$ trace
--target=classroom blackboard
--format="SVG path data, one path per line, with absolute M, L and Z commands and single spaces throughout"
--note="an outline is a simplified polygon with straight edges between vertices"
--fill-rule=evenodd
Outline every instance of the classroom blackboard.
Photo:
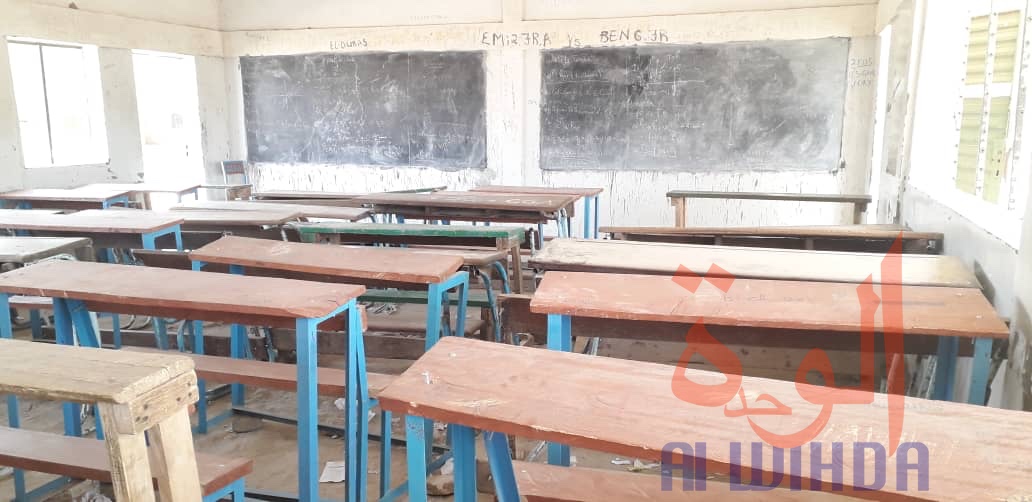
M 699 172 L 741 170 L 831 170 L 839 167 L 847 74 L 849 39 L 836 38 L 798 41 L 776 41 L 641 47 L 549 50 L 542 54 L 541 168 L 547 170 L 646 170 Z
M 467 168 L 486 169 L 485 78 L 482 52 L 410 52 L 406 53 L 325 53 L 241 58 L 245 121 L 249 160 L 255 162 L 376 165 L 381 166 L 426 166 L 449 170 Z

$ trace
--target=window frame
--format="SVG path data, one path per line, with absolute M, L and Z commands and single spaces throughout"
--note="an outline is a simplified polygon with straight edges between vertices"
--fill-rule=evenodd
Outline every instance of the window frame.
M 40 60 L 39 72 L 42 85 L 43 108 L 45 113 L 49 164 L 29 164 L 25 144 L 21 141 L 22 155 L 25 169 L 40 169 L 66 167 L 102 166 L 110 163 L 110 155 L 102 85 L 100 79 L 100 69 L 98 47 L 90 45 L 22 37 L 9 36 L 5 40 L 8 46 L 13 45 L 31 46 L 37 49 Z M 83 79 L 85 103 L 84 104 L 90 133 L 87 139 L 92 148 L 78 154 L 76 160 L 67 162 L 58 162 L 55 154 L 53 116 L 47 80 L 47 75 L 44 51 L 46 47 L 62 49 L 76 49 L 82 52 L 84 70 Z M 16 117 L 18 96 L 14 91 Z M 13 80 L 16 68 L 9 66 Z
M 1032 77 L 1029 61 L 1031 51 L 1026 50 L 1030 13 L 1027 0 L 983 0 L 968 8 L 966 40 L 961 61 L 961 75 L 966 76 L 971 25 L 975 18 L 988 14 L 990 24 L 984 83 L 970 86 L 962 78 L 956 103 L 957 139 L 957 150 L 952 156 L 949 176 L 937 175 L 923 188 L 934 198 L 1016 249 L 1020 246 L 1023 219 L 1028 196 L 1027 186 L 1032 168 L 1032 123 L 1026 123 L 1027 114 L 1022 113 L 1021 104 L 1027 102 L 1027 94 L 1022 88 Z M 1008 129 L 1005 137 L 1007 169 L 1000 182 L 998 199 L 995 203 L 984 199 L 984 195 L 989 133 L 989 116 L 992 98 L 1009 97 Z M 978 98 L 982 99 L 978 160 L 976 168 L 975 193 L 969 193 L 957 187 L 959 151 L 959 134 L 963 117 L 964 99 Z M 993 71 L 995 67 L 996 35 L 1000 14 L 1014 11 L 1021 12 L 1021 18 L 1016 49 L 1013 81 L 1007 83 L 993 83 Z M 1009 95 L 1003 92 L 1009 88 Z

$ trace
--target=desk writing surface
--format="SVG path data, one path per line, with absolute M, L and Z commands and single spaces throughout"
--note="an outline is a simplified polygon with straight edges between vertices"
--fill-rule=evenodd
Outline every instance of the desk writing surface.
M 673 276 L 681 265 L 702 276 L 715 264 L 734 277 L 746 278 L 830 282 L 861 283 L 872 273 L 875 284 L 881 281 L 881 265 L 885 254 L 780 249 L 602 240 L 552 239 L 529 261 L 532 267 L 548 270 L 651 274 Z M 956 256 L 902 255 L 902 284 L 911 285 L 978 288 L 979 284 L 973 273 Z
M 352 221 L 363 219 L 369 215 L 369 210 L 360 208 L 317 205 L 272 203 L 268 202 L 240 201 L 187 201 L 172 207 L 173 211 L 218 210 L 235 211 L 297 213 L 302 217 L 341 219 Z
M 151 183 L 144 182 L 140 183 L 97 183 L 84 185 L 74 190 L 123 190 L 129 193 L 168 193 L 183 194 L 195 191 L 201 187 L 201 184 L 191 183 Z
M 191 260 L 307 273 L 354 279 L 426 284 L 442 282 L 456 272 L 463 264 L 463 259 L 456 255 L 428 253 L 400 248 L 388 248 L 361 246 L 333 246 L 320 244 L 298 243 L 231 236 L 227 236 L 189 253 Z
M 297 220 L 302 217 L 300 211 L 289 211 L 275 210 L 259 211 L 211 210 L 200 209 L 196 210 L 184 210 L 165 213 L 183 219 L 184 226 L 197 227 L 203 227 L 224 228 L 224 226 L 251 226 L 255 227 L 283 225 L 288 222 Z
M 856 284 L 736 279 L 726 294 L 709 282 L 703 282 L 693 294 L 666 276 L 564 272 L 547 272 L 531 300 L 531 312 L 543 314 L 560 314 L 573 316 L 692 324 L 698 322 L 715 325 L 860 333 L 861 311 Z M 903 325 L 905 334 L 1007 338 L 1009 330 L 979 290 L 968 288 L 901 286 L 903 290 Z M 880 314 L 874 318 L 874 330 L 881 332 L 882 318 Z M 875 287 L 875 293 L 880 295 L 881 287 Z
M 149 233 L 168 228 L 182 223 L 184 219 L 176 215 L 133 210 L 102 210 L 96 209 L 67 214 L 50 214 L 34 212 L 28 212 L 24 214 L 8 213 L 0 213 L 0 228 L 19 230 L 63 232 L 80 232 L 84 234 L 109 233 L 128 234 L 138 234 Z
M 47 261 L 0 274 L 0 292 L 33 296 L 70 298 L 107 305 L 167 309 L 181 312 L 231 314 L 283 319 L 324 317 L 365 291 L 363 286 L 343 284 L 329 284 L 287 279 L 257 277 L 89 262 Z
M 583 197 L 588 197 L 597 195 L 603 192 L 604 188 L 588 187 L 549 187 L 529 186 L 507 185 L 486 185 L 470 189 L 470 191 L 479 192 L 504 193 L 517 194 L 564 194 L 575 195 Z
M 740 377 L 745 402 L 752 408 L 772 407 L 770 403 L 756 401 L 760 394 L 769 394 L 792 411 L 789 415 L 727 416 L 723 404 L 702 406 L 678 399 L 672 391 L 673 366 L 507 345 L 446 336 L 378 395 L 381 407 L 397 414 L 415 415 L 536 440 L 545 440 L 630 458 L 661 463 L 663 450 L 672 442 L 705 443 L 707 473 L 728 474 L 732 463 L 731 444 L 742 445 L 740 461 L 751 463 L 750 443 L 764 443 L 748 421 L 772 433 L 791 434 L 803 430 L 818 417 L 820 406 L 802 399 L 796 383 L 752 377 Z M 896 492 L 897 454 L 886 458 L 886 493 L 857 494 L 865 498 L 885 501 L 887 495 L 922 500 L 1025 500 L 1032 492 L 1032 455 L 1026 446 L 1032 439 L 1032 413 L 913 398 L 905 398 L 902 442 L 924 443 L 928 450 L 929 492 L 917 492 L 917 469 L 906 470 L 910 492 Z M 861 467 L 854 464 L 853 450 L 855 442 L 876 442 L 889 450 L 888 400 L 885 394 L 874 394 L 872 404 L 833 406 L 829 420 L 810 444 L 820 443 L 825 463 L 830 461 L 833 442 L 843 443 L 843 482 L 848 491 Z M 724 375 L 716 372 L 688 369 L 682 375 L 689 380 L 712 388 L 727 381 Z M 810 394 L 832 399 L 832 389 L 801 384 Z M 810 454 L 802 454 L 799 475 L 805 479 L 811 476 Z M 763 446 L 764 470 L 773 466 L 773 448 Z M 727 406 L 734 411 L 743 409 L 732 387 Z M 723 397 L 715 387 L 707 396 L 721 402 Z M 875 475 L 873 466 L 868 465 L 865 478 L 869 483 Z M 830 470 L 824 470 L 825 490 L 830 489 Z M 679 488 L 680 471 L 675 469 L 674 489 Z M 784 454 L 784 472 L 789 472 L 789 453 Z M 910 462 L 916 463 L 917 453 L 909 451 Z M 787 487 L 792 477 L 786 474 L 781 481 Z M 859 395 L 854 391 L 840 391 L 851 397 Z
M 787 201 L 816 202 L 863 203 L 870 203 L 872 199 L 870 195 L 862 194 L 817 194 L 793 193 L 734 192 L 693 191 L 676 190 L 667 192 L 667 198 L 692 198 L 758 200 Z
M 357 197 L 353 200 L 361 203 L 388 206 L 400 206 L 496 210 L 526 212 L 556 212 L 577 200 L 578 196 L 566 194 L 515 194 L 480 192 L 441 191 L 429 193 L 389 193 L 369 194 Z
M 255 192 L 251 195 L 257 199 L 304 199 L 327 200 L 340 200 L 349 199 L 362 194 L 352 194 L 340 192 L 310 191 L 298 191 L 283 190 L 279 191 L 267 191 Z
M 101 185 L 83 187 L 72 189 L 30 189 L 0 193 L 0 200 L 25 201 L 85 202 L 93 202 L 100 203 L 114 198 L 128 195 L 130 191 L 117 188 L 108 188 Z
M 601 227 L 600 232 L 609 233 L 683 236 L 734 236 L 822 238 L 879 239 L 893 239 L 902 233 L 903 239 L 930 239 L 941 240 L 944 236 L 939 232 L 919 232 L 905 229 L 902 225 L 817 225 L 813 226 L 774 226 L 750 227 Z
M 23 263 L 32 262 L 47 257 L 63 253 L 70 253 L 81 248 L 91 246 L 91 240 L 86 238 L 40 237 L 0 237 L 0 263 Z
M 174 352 L 150 353 L 128 352 L 0 339 L 0 393 L 14 393 L 29 397 L 90 403 L 96 402 L 125 403 L 194 369 L 193 361 Z
M 521 227 L 496 225 L 490 226 L 402 224 L 343 223 L 338 222 L 304 222 L 290 224 L 301 233 L 318 233 L 348 235 L 416 236 L 470 238 L 491 238 L 523 241 L 525 237 L 525 230 Z

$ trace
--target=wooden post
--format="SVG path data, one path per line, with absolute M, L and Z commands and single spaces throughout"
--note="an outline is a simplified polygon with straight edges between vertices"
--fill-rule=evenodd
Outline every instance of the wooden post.
M 671 198 L 671 204 L 674 208 L 675 214 L 675 228 L 684 228 L 686 225 L 686 208 L 685 199 L 682 197 Z

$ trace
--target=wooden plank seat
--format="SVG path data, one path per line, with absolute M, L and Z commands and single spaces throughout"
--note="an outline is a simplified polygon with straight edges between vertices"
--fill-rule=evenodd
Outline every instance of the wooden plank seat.
M 852 224 L 861 224 L 868 205 L 872 199 L 871 195 L 861 194 L 822 194 L 788 193 L 738 192 L 698 191 L 672 190 L 666 194 L 675 210 L 675 227 L 685 227 L 687 220 L 687 199 L 728 199 L 778 201 L 811 202 L 851 204 L 853 208 Z
M 734 387 L 721 388 L 730 378 L 721 373 L 448 337 L 444 338 L 379 394 L 381 408 L 407 416 L 408 452 L 423 452 L 423 418 L 484 430 L 496 489 L 502 485 L 501 500 L 519 500 L 506 483 L 510 459 L 505 434 L 661 463 L 665 453 L 688 443 L 698 458 L 705 458 L 705 472 L 695 475 L 730 475 L 733 466 L 742 466 L 743 483 L 759 474 L 783 473 L 778 483 L 782 488 L 798 481 L 801 488 L 873 500 L 1019 500 L 1030 492 L 1027 481 L 1032 474 L 1032 456 L 1025 445 L 1032 439 L 1032 415 L 1024 412 L 748 377 L 740 378 L 741 403 Z M 453 428 L 454 456 L 456 497 L 468 494 L 473 485 L 458 482 L 475 476 L 473 431 Z M 816 423 L 824 426 L 783 444 L 781 461 L 768 443 L 756 459 L 749 452 L 751 443 L 765 443 L 765 432 L 790 435 Z M 672 392 L 672 377 L 681 377 L 702 389 L 704 405 Z M 425 494 L 420 461 L 410 462 L 409 481 L 410 498 Z M 769 407 L 762 395 L 774 396 L 789 413 L 749 416 L 749 406 Z M 675 453 L 674 488 L 683 497 L 693 496 L 680 490 L 683 462 Z M 820 456 L 803 454 L 791 461 L 788 450 L 798 441 L 807 452 L 819 447 Z M 887 453 L 876 463 L 864 448 L 877 442 Z M 869 489 L 875 470 L 886 473 L 885 483 Z M 830 460 L 836 442 L 843 452 Z M 832 465 L 841 473 L 832 484 Z
M 581 467 L 565 467 L 519 461 L 512 461 L 513 469 L 521 495 L 529 502 L 596 502 L 600 500 L 625 501 L 683 502 L 687 497 L 676 484 L 673 490 L 662 490 L 661 476 Z M 734 500 L 779 501 L 809 501 L 842 500 L 834 495 L 818 492 L 794 492 L 784 488 L 770 491 L 758 492 L 747 491 L 739 492 L 733 496 Z M 730 496 L 727 484 L 716 481 L 709 481 L 708 491 L 697 491 L 691 494 L 692 500 L 717 502 L 727 500 Z
M 61 436 L 40 432 L 0 426 L 0 465 L 72 478 L 92 480 L 108 483 L 112 482 L 110 460 L 104 442 L 89 438 Z M 235 483 L 242 483 L 244 478 L 253 471 L 252 459 L 219 456 L 200 453 L 195 453 L 202 494 L 207 500 L 210 495 L 225 493 Z M 150 449 L 151 465 L 155 464 L 155 453 Z M 220 497 L 212 497 L 215 501 Z
M 901 225 L 814 225 L 806 226 L 721 227 L 602 227 L 601 231 L 610 235 L 613 240 L 716 245 L 861 252 L 887 252 L 895 239 L 901 235 L 904 253 L 919 254 L 942 254 L 944 234 L 940 232 L 919 232 L 910 230 Z
M 687 268 L 691 273 L 709 278 L 719 276 L 740 279 L 769 279 L 799 281 L 834 282 L 859 284 L 872 274 L 874 283 L 882 283 L 880 271 L 885 254 L 740 247 L 601 240 L 557 239 L 550 242 L 530 260 L 530 265 L 536 269 L 619 274 L 647 274 L 664 276 L 687 275 L 680 267 Z M 980 284 L 973 272 L 956 256 L 911 255 L 902 256 L 900 283 L 905 285 L 979 288 Z

